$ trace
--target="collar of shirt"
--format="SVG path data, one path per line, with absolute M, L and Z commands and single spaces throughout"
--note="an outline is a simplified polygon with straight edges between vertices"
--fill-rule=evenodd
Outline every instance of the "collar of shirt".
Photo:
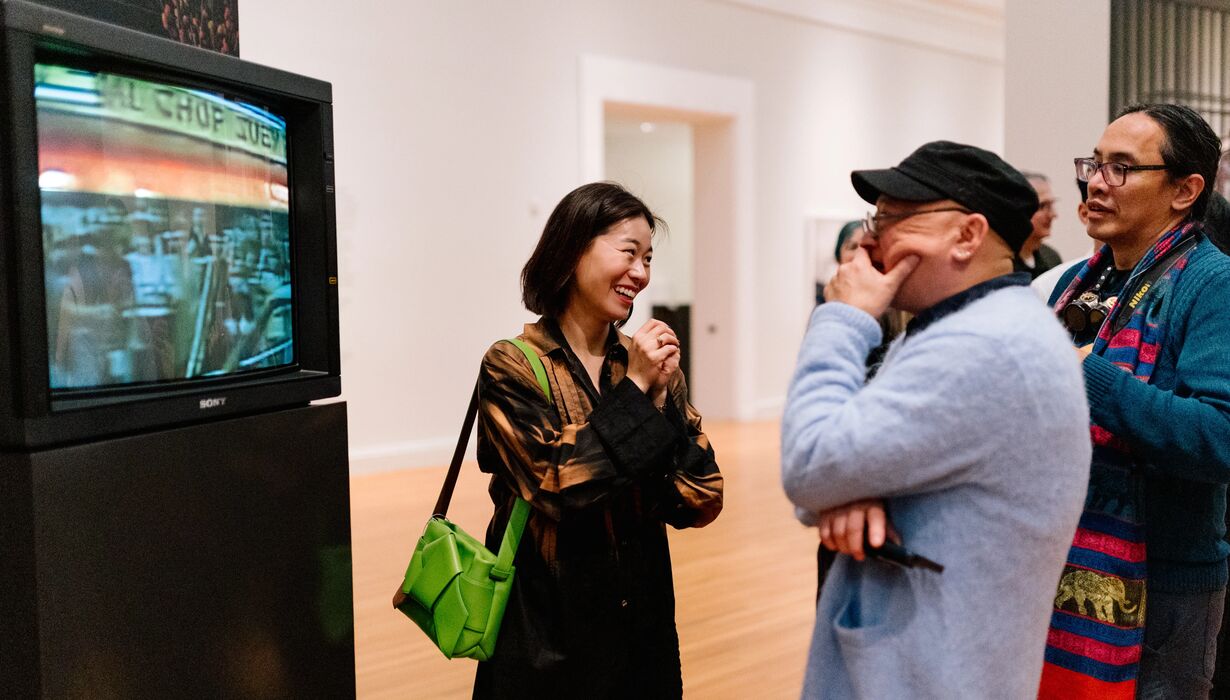
M 528 339 L 546 354 L 557 352 L 566 352 L 566 354 L 573 354 L 557 320 L 551 318 L 541 317 L 538 322 L 524 325 L 524 332 Z M 626 350 L 623 346 L 620 334 L 612 324 L 609 329 L 606 341 L 606 351 L 609 358 L 616 348 L 626 356 Z
M 543 317 L 533 324 L 525 324 L 524 331 L 526 337 L 546 355 L 556 355 L 562 358 L 574 377 L 591 397 L 592 401 L 596 404 L 600 394 L 599 387 L 594 386 L 588 372 L 568 343 L 556 319 Z M 610 379 L 609 363 L 613 361 L 620 362 L 626 366 L 628 356 L 622 335 L 611 324 L 606 341 L 606 359 L 602 374 L 604 379 Z
M 1025 272 L 1015 272 L 990 279 L 951 296 L 922 311 L 907 324 L 906 331 L 907 336 L 919 332 L 936 321 L 997 290 L 1013 286 L 1029 286 L 1031 276 Z

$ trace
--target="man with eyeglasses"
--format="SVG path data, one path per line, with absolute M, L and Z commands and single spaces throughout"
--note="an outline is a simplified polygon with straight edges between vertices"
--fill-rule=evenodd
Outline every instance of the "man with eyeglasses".
M 1043 242 L 1051 235 L 1053 223 L 1057 216 L 1055 207 L 1057 200 L 1052 191 L 1048 177 L 1042 173 L 1024 172 L 1023 174 L 1034 189 L 1039 198 L 1039 207 L 1031 219 L 1032 233 L 1023 245 L 1014 262 L 1014 271 L 1030 273 L 1031 280 L 1035 280 L 1045 272 L 1061 264 L 1062 260 L 1058 252 Z
M 1089 463 L 1088 414 L 1077 363 L 1061 326 L 1028 286 L 1029 275 L 1012 273 L 1014 258 L 1030 234 L 1038 197 L 1023 176 L 993 153 L 972 146 L 940 141 L 923 145 L 894 168 L 853 172 L 856 193 L 877 208 L 865 221 L 864 241 L 854 260 L 841 266 L 813 315 L 801 349 L 782 421 L 782 481 L 801 521 L 816 525 L 824 545 L 841 552 L 820 595 L 803 695 L 808 698 L 1027 698 L 1036 695 L 1054 588 L 1081 509 Z M 889 306 L 916 314 L 902 338 L 894 342 L 874 379 L 866 380 L 864 359 L 881 338 L 876 318 Z
M 1076 176 L 1087 184 L 1088 234 L 1103 245 L 1096 255 L 1067 271 L 1049 300 L 1071 332 L 1080 357 L 1090 410 L 1093 456 L 1087 502 L 1056 596 L 1042 684 L 1044 697 L 1098 697 L 1187 698 L 1208 697 L 1227 583 L 1226 486 L 1230 475 L 1230 260 L 1205 238 L 1202 225 L 1220 154 L 1221 140 L 1195 111 L 1176 104 L 1130 106 L 1104 130 L 1091 158 L 1075 158 Z

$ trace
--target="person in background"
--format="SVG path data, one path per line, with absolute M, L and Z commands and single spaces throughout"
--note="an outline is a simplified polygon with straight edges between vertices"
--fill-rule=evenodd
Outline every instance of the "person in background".
M 1207 209 L 1203 220 L 1204 232 L 1207 238 L 1224 253 L 1230 253 L 1230 204 L 1223 195 L 1214 190 L 1210 196 Z
M 861 240 L 862 220 L 848 221 L 839 229 L 836 239 L 832 261 L 822 259 L 817 261 L 815 288 L 815 304 L 823 303 L 823 289 L 835 271 L 834 262 L 838 265 L 847 262 L 858 248 Z
M 1097 250 L 1096 240 L 1094 245 L 1088 254 L 1078 260 L 1059 264 L 1037 277 L 1031 282 L 1031 286 L 1038 295 L 1044 302 L 1050 299 L 1060 278 L 1071 268 L 1082 264 L 1090 258 Z M 1076 214 L 1083 227 L 1087 226 L 1088 216 L 1088 208 L 1083 200 L 1077 204 Z
M 1042 242 L 1052 234 L 1052 224 L 1057 216 L 1056 205 L 1057 199 L 1053 194 L 1048 178 L 1040 173 L 1027 172 L 1023 173 L 1037 194 L 1040 206 L 1031 219 L 1032 231 L 1029 237 L 1014 260 L 1014 271 L 1030 273 L 1031 279 L 1036 279 L 1045 272 L 1059 265 L 1062 261 L 1058 252 Z
M 1081 509 L 1089 461 L 1088 413 L 1077 364 L 1061 326 L 1028 288 L 1029 275 L 1012 273 L 1013 259 L 1031 233 L 1038 197 L 1023 176 L 993 153 L 971 146 L 939 141 L 923 145 L 893 169 L 853 172 L 855 191 L 877 209 L 866 220 L 863 246 L 830 282 L 804 337 L 782 420 L 782 480 L 800 521 L 817 525 L 823 544 L 841 552 L 820 595 L 803 693 L 805 698 L 1033 698 L 1036 694 L 1054 588 Z M 867 381 L 866 356 L 881 339 L 876 318 L 890 306 L 916 314 L 873 379 Z M 916 554 L 887 561 L 886 539 L 894 539 Z
M 617 329 L 629 316 L 636 296 L 649 284 L 656 218 L 640 200 L 614 183 L 593 183 L 572 190 L 554 209 L 521 276 L 523 304 L 542 317 L 518 336 L 538 353 L 545 368 L 553 399 L 546 398 L 525 355 L 510 343 L 498 342 L 484 356 L 479 383 L 478 466 L 492 475 L 489 491 L 496 510 L 487 533 L 487 546 L 496 551 L 518 496 L 533 506 L 515 561 L 516 573 L 494 657 L 478 665 L 474 698 L 680 698 L 682 689 L 671 567 L 665 524 L 677 528 L 702 527 L 715 520 L 723 505 L 723 480 L 678 366 L 680 345 L 674 331 L 661 321 L 649 320 L 630 338 Z
M 1230 190 L 1230 153 L 1222 154 L 1213 192 L 1210 197 L 1204 220 L 1205 234 L 1223 253 L 1230 252 L 1230 204 L 1223 194 Z M 1218 635 L 1218 652 L 1213 684 L 1212 698 L 1230 697 L 1230 651 L 1227 644 L 1227 630 L 1230 630 L 1230 604 L 1224 607 L 1221 629 Z M 1230 508 L 1228 508 L 1226 526 L 1230 533 Z
M 892 342 L 903 332 L 910 318 L 908 313 L 890 308 L 878 318 L 882 333 L 881 343 L 869 353 L 867 364 L 869 373 L 873 376 Z M 862 243 L 864 221 L 855 219 L 844 224 L 838 232 L 834 253 L 834 259 L 838 266 L 851 262 Z M 817 281 L 816 304 L 824 303 L 823 290 L 825 285 Z
M 862 220 L 853 220 L 845 223 L 839 231 L 834 252 L 834 258 L 839 265 L 851 261 L 861 244 L 862 236 Z M 818 303 L 823 300 L 821 288 L 821 294 L 817 298 Z
M 1221 193 L 1225 186 L 1220 185 L 1211 195 L 1203 222 L 1206 236 L 1224 253 L 1230 250 L 1230 205 Z M 1217 642 L 1218 650 L 1211 697 L 1218 698 L 1230 697 L 1230 646 L 1227 642 L 1227 632 L 1230 628 L 1230 605 L 1224 605 L 1222 620 Z M 1226 532 L 1230 532 L 1230 508 L 1227 508 Z M 1219 184 L 1225 176 L 1224 166 L 1219 171 L 1218 180 Z M 1223 163 L 1227 161 L 1224 154 Z
M 881 331 L 881 342 L 869 352 L 866 362 L 869 379 L 875 375 L 893 341 L 903 333 L 911 317 L 909 313 L 890 308 L 877 318 Z M 864 220 L 854 220 L 843 225 L 838 234 L 834 254 L 838 266 L 852 262 L 862 243 Z M 817 585 L 816 598 L 818 602 L 825 579 L 836 558 L 836 552 L 820 543 L 817 552 Z M 824 303 L 823 286 L 817 283 L 817 304 Z

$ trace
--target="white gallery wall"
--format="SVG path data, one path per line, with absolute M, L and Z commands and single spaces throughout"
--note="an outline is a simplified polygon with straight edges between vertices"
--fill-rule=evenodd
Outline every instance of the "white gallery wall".
M 1109 119 L 1110 0 L 1007 0 L 1006 12 L 1005 97 L 1005 157 L 1017 167 L 1047 174 L 1057 198 L 1057 215 L 1049 242 L 1066 260 L 1086 256 L 1093 247 L 1075 213 L 1080 196 L 1075 184 L 1073 158 L 1090 155 Z
M 752 389 L 737 417 L 772 417 L 779 413 L 809 306 L 811 261 L 802 259 L 808 222 L 818 216 L 858 216 L 867 209 L 848 185 L 850 169 L 893 165 L 923 142 L 944 137 L 1002 151 L 1005 116 L 1003 0 L 626 0 L 412 1 L 254 0 L 241 6 L 243 58 L 333 82 L 338 196 L 343 386 L 349 406 L 352 470 L 362 471 L 447 462 L 482 354 L 494 340 L 515 335 L 531 317 L 519 304 L 518 273 L 555 202 L 582 181 L 579 74 L 582 56 L 604 56 L 744 80 L 754 88 L 754 132 L 751 162 L 752 254 L 734 262 L 746 273 L 754 313 L 736 332 L 751 335 L 750 352 L 740 368 Z

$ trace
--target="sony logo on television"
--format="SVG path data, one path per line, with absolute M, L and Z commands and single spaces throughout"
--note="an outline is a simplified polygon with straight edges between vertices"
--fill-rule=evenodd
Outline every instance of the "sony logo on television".
M 201 399 L 199 402 L 199 408 L 203 410 L 221 407 L 226 403 L 226 397 L 220 397 L 218 398 L 211 398 Z

